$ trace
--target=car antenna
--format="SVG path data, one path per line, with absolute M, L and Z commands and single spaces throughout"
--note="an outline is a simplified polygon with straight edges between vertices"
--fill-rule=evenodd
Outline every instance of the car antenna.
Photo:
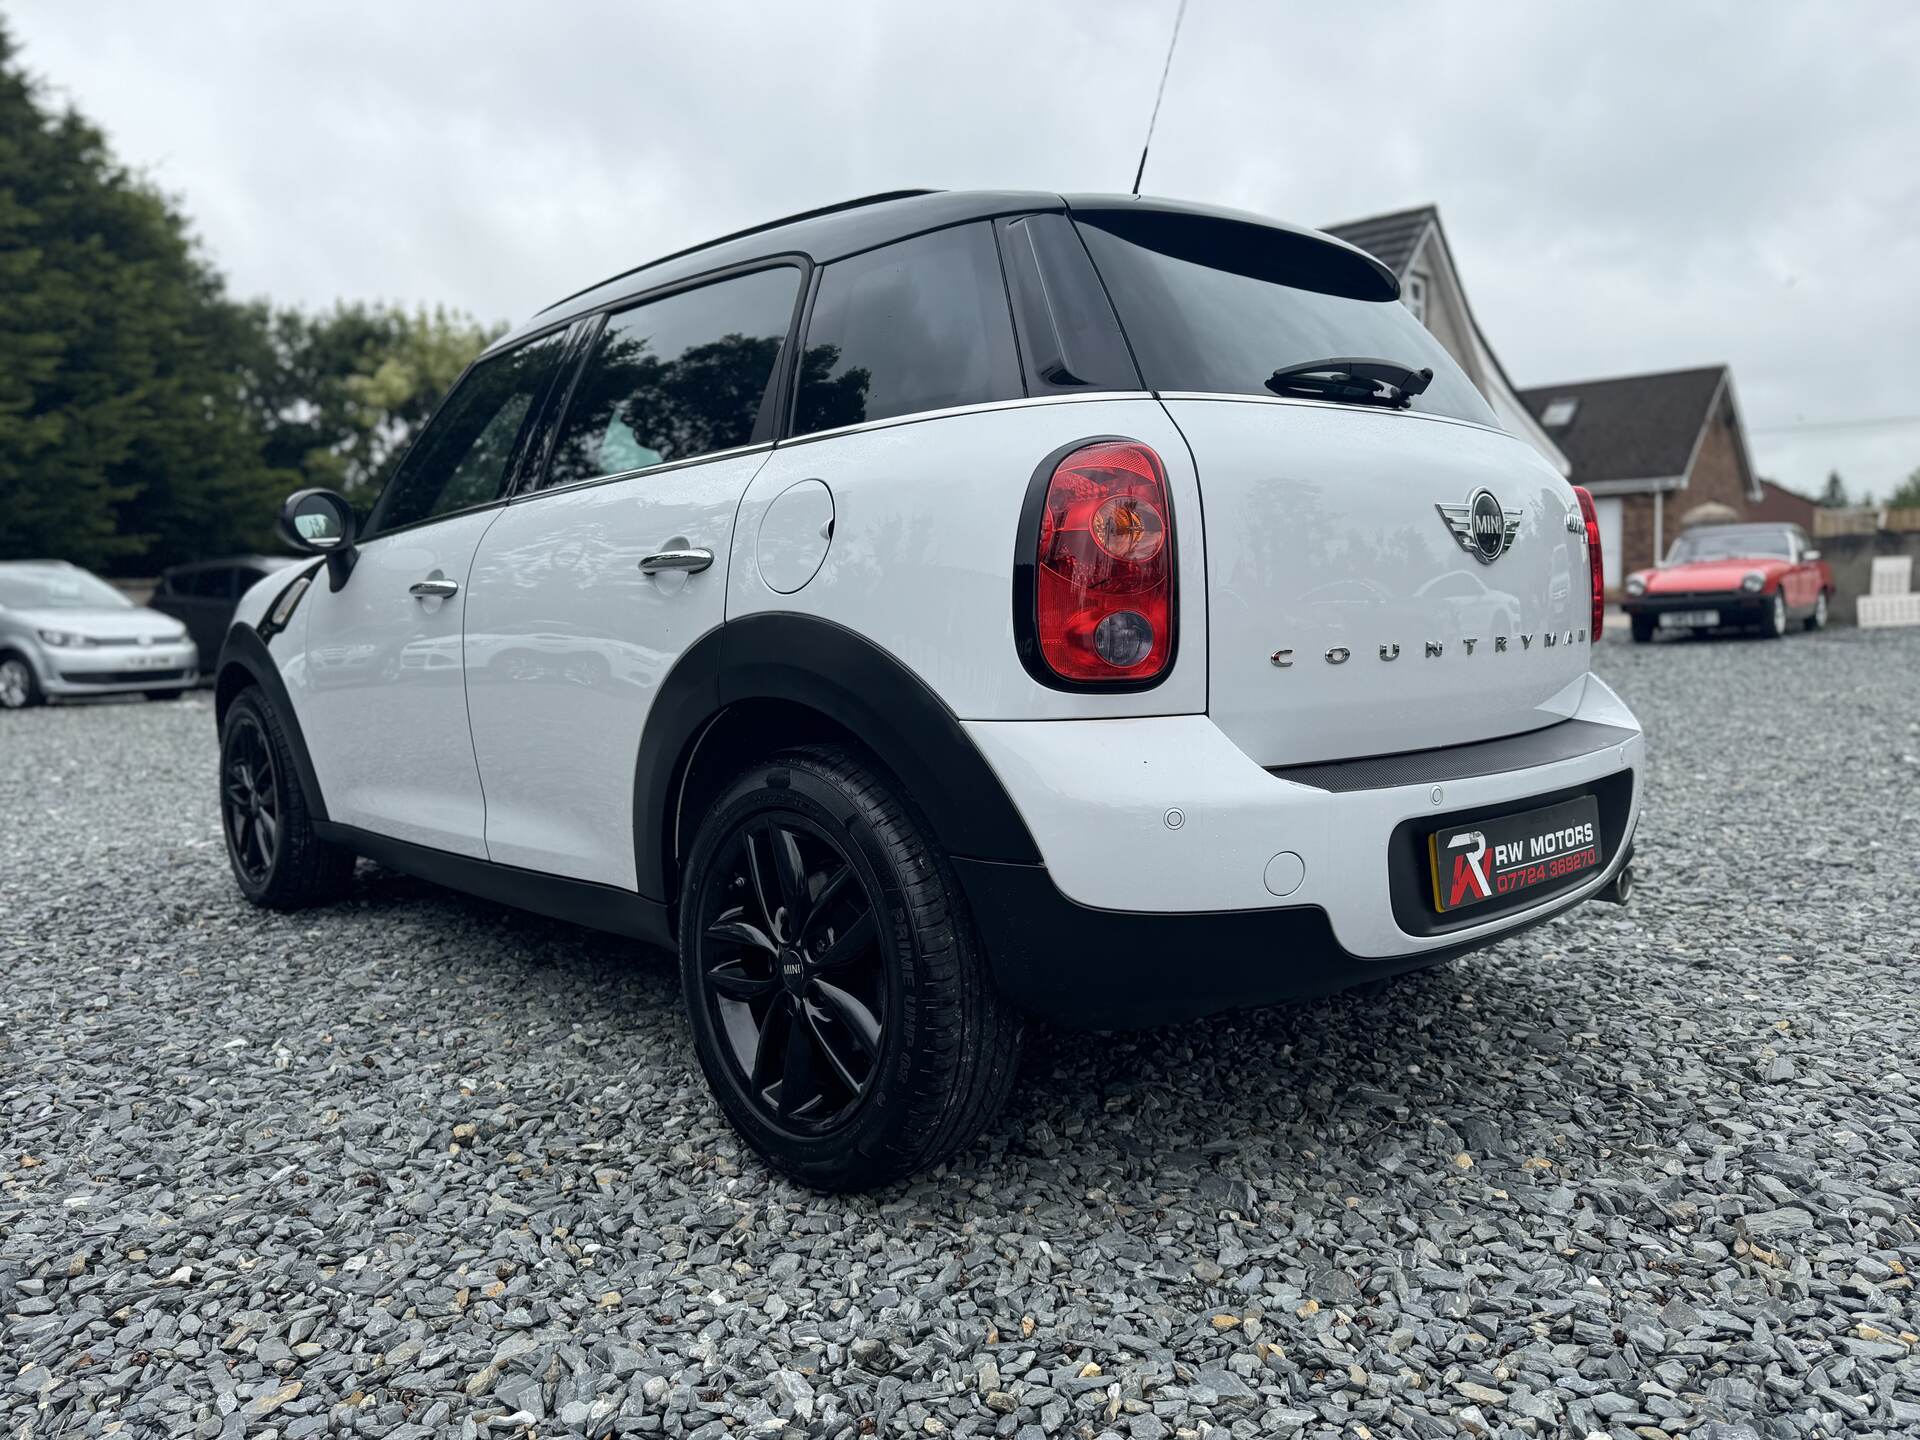
M 1141 185 L 1152 137 L 1166 86 L 1175 47 L 1187 4 L 1187 0 L 1178 0 L 1176 14 L 1146 136 L 1131 193 L 1136 198 L 1140 196 Z

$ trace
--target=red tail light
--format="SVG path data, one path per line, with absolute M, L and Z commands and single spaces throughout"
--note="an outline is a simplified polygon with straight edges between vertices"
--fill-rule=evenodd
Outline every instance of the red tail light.
M 1590 569 L 1591 593 L 1591 643 L 1597 643 L 1602 638 L 1605 608 L 1605 587 L 1604 560 L 1595 503 L 1589 491 L 1584 487 L 1575 485 L 1573 489 L 1579 503 L 1585 526 Z
M 1117 440 L 1088 443 L 1063 456 L 1046 477 L 1037 521 L 1022 529 L 1033 547 L 1030 578 L 1023 576 L 1018 588 L 1031 593 L 1031 616 L 1021 615 L 1023 595 L 1016 594 L 1016 618 L 1027 668 L 1043 681 L 1130 688 L 1159 679 L 1171 662 L 1176 636 L 1174 529 L 1164 466 L 1152 448 L 1138 442 Z

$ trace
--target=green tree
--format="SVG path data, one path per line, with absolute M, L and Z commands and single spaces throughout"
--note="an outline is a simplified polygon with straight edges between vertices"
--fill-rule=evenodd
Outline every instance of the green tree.
M 393 463 L 470 360 L 501 331 L 454 312 L 341 302 L 321 313 L 251 307 L 253 346 L 243 365 L 243 387 L 270 465 L 297 474 L 297 483 L 337 489 L 362 506 L 370 501 Z
M 55 109 L 20 63 L 11 37 L 0 24 L 0 556 L 51 555 L 122 572 L 267 542 L 276 497 L 286 481 L 266 464 L 242 400 L 234 355 L 249 343 L 247 318 L 224 297 L 222 282 L 197 253 L 179 211 L 150 185 L 114 162 L 100 133 L 71 109 Z
M 1851 503 L 1840 474 L 1836 471 L 1830 471 L 1817 503 L 1824 508 L 1847 508 Z
M 1894 509 L 1920 508 L 1920 468 L 1916 468 L 1888 498 L 1886 502 L 1887 508 Z

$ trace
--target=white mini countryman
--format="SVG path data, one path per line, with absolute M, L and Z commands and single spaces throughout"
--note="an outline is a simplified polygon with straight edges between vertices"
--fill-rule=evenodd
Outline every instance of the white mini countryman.
M 789 219 L 658 260 L 558 303 L 492 346 L 455 385 L 364 519 L 328 491 L 293 495 L 281 526 L 316 561 L 263 582 L 244 597 L 216 675 L 225 835 L 240 888 L 257 905 L 299 907 L 341 893 L 359 856 L 522 907 L 678 949 L 693 1046 L 725 1114 L 770 1164 L 818 1188 L 867 1187 L 935 1163 L 969 1143 L 1006 1097 L 1027 1018 L 1101 1028 L 1161 1023 L 1331 991 L 1435 964 L 1598 896 L 1625 898 L 1644 744 L 1633 714 L 1590 670 L 1603 588 L 1591 502 L 1511 433 L 1404 305 L 1391 272 L 1341 241 L 1244 213 L 1127 197 L 918 192 L 876 197 Z

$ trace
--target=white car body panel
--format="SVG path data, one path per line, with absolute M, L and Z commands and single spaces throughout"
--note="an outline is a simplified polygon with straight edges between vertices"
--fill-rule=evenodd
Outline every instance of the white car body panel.
M 1342 946 L 1359 957 L 1394 957 L 1492 935 L 1525 922 L 1531 911 L 1511 912 L 1483 925 L 1429 937 L 1411 936 L 1396 926 L 1388 896 L 1388 837 L 1402 820 L 1481 807 L 1588 783 L 1644 762 L 1644 740 L 1630 712 L 1598 677 L 1586 677 L 1573 717 L 1619 727 L 1631 737 L 1604 749 L 1552 764 L 1465 779 L 1337 794 L 1276 778 L 1248 757 L 1209 716 L 1148 718 L 1075 724 L 969 722 L 966 728 L 1027 821 L 1053 881 L 1070 900 L 1097 909 L 1173 913 L 1317 906 L 1325 909 Z M 1305 878 L 1283 901 L 1270 892 L 1264 878 L 1271 859 L 1285 850 L 1302 857 Z M 1602 887 L 1627 852 L 1623 844 L 1595 877 L 1573 891 L 1557 891 L 1535 908 L 1552 908 Z M 1625 834 L 1631 834 L 1640 803 L 1637 793 Z
M 323 571 L 309 588 L 296 614 L 305 614 L 304 664 L 284 671 L 331 820 L 452 853 L 485 859 L 483 799 L 468 720 L 461 650 L 469 567 L 481 537 L 502 512 L 494 509 L 455 516 L 370 540 L 361 546 L 348 584 L 334 593 Z M 408 592 L 413 583 L 433 577 L 454 579 L 462 589 L 447 599 L 417 599 Z
M 505 508 L 480 544 L 470 573 L 465 645 L 468 708 L 485 801 L 487 854 L 496 862 L 630 888 L 634 887 L 634 773 L 648 711 L 662 681 L 682 653 L 724 619 L 731 540 L 740 498 L 769 455 L 760 451 L 524 495 Z M 712 551 L 715 563 L 704 572 L 641 574 L 639 561 L 648 554 L 690 546 Z
M 1528 444 L 1485 427 L 1407 411 L 1242 397 L 1167 401 L 1196 457 L 1206 512 L 1211 637 L 1209 714 L 1251 758 L 1263 765 L 1315 762 L 1466 743 L 1537 728 L 1561 717 L 1552 700 L 1589 669 L 1590 603 L 1585 584 L 1585 538 L 1565 527 L 1576 500 L 1566 482 Z M 1485 564 L 1462 548 L 1436 506 L 1463 504 L 1483 486 L 1520 518 L 1517 535 L 1499 558 Z
M 256 627 L 265 619 L 271 606 L 287 587 L 314 568 L 312 562 L 303 562 L 263 576 L 243 592 L 236 605 L 230 624 L 244 624 Z M 326 575 L 323 567 L 312 583 L 326 584 Z
M 805 614 L 845 625 L 909 666 L 962 719 L 1063 719 L 1200 712 L 1206 705 L 1207 606 L 1199 488 L 1187 447 L 1160 405 L 1147 396 L 1014 402 L 880 424 L 781 445 L 750 487 L 740 510 L 729 587 L 728 619 L 771 610 Z M 1078 440 L 1112 435 L 1143 441 L 1157 450 L 1166 468 L 1179 550 L 1178 584 L 1184 597 L 1174 666 L 1161 685 L 1138 693 L 1077 693 L 1047 688 L 1028 675 L 1015 649 L 1011 597 L 1016 523 L 1036 468 L 1048 454 Z M 812 580 L 791 594 L 772 589 L 754 560 L 763 516 L 776 497 L 807 478 L 823 480 L 833 494 L 833 541 Z

